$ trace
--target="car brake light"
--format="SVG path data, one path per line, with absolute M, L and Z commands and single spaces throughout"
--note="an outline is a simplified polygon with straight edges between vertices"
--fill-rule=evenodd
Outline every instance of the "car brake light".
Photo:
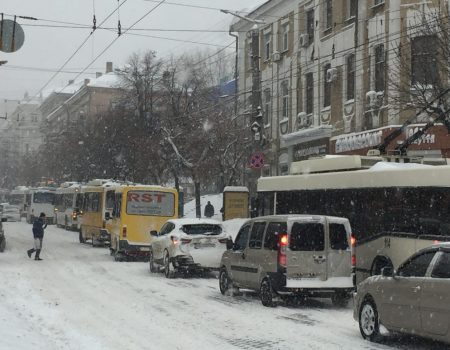
M 356 257 L 355 250 L 356 242 L 356 238 L 354 234 L 351 234 L 351 239 L 350 237 L 351 243 L 351 249 L 352 253 L 351 258 L 351 263 L 352 267 L 356 267 Z
M 286 266 L 287 262 L 286 252 L 286 248 L 288 244 L 288 235 L 286 234 L 282 234 L 279 236 L 279 240 L 278 259 L 278 264 L 284 267 Z
M 442 243 L 438 240 L 434 240 L 434 244 L 439 244 Z
M 181 238 L 181 243 L 184 244 L 189 244 L 192 240 L 193 239 L 189 239 L 183 238 L 182 240 Z
M 227 238 L 223 238 L 218 240 L 219 242 L 220 243 L 225 244 L 230 240 Z
M 173 244 L 175 245 L 179 244 L 179 239 L 178 241 L 177 237 L 172 236 L 170 237 Z
M 125 225 L 122 230 L 122 234 L 123 238 L 126 238 L 127 236 L 127 228 Z

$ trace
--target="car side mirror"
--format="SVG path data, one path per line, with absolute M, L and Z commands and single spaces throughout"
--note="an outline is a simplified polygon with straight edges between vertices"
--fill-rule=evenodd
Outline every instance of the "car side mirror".
M 151 232 L 150 230 L 150 235 L 154 237 L 158 237 L 158 232 L 154 230 L 152 230 Z
M 1 222 L 7 222 L 7 218 L 1 218 Z
M 384 277 L 394 277 L 394 271 L 392 267 L 383 267 L 381 271 L 381 275 Z
M 111 216 L 109 212 L 105 212 L 105 218 L 106 220 L 110 220 L 111 218 Z
M 234 244 L 231 238 L 229 238 L 226 243 L 226 249 L 228 250 L 232 250 L 234 248 Z

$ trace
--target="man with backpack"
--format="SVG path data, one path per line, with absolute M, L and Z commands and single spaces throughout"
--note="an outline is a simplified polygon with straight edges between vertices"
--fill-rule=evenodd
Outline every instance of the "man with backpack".
M 42 243 L 44 235 L 44 230 L 47 226 L 47 225 L 44 221 L 46 216 L 45 213 L 41 213 L 38 218 L 34 221 L 32 230 L 34 238 L 34 248 L 31 249 L 27 251 L 28 256 L 30 259 L 32 255 L 35 251 L 36 252 L 35 256 L 35 260 L 44 260 L 40 258 L 40 254 L 42 247 Z

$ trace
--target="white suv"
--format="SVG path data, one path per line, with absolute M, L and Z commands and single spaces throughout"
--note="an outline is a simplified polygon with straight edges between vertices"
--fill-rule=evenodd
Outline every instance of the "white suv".
M 164 273 L 167 278 L 173 277 L 176 271 L 188 273 L 189 272 L 215 269 L 219 269 L 222 255 L 225 252 L 231 241 L 231 237 L 223 232 L 222 226 L 220 222 L 209 219 L 174 219 L 168 221 L 164 224 L 159 232 L 153 231 L 150 233 L 152 237 L 150 252 L 150 272 L 159 272 L 159 267 L 163 267 Z

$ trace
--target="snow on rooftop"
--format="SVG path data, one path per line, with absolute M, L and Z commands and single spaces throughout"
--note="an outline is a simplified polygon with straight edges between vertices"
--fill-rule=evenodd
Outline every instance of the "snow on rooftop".
M 407 169 L 411 169 L 428 168 L 433 167 L 433 165 L 429 165 L 414 163 L 405 163 L 385 162 L 378 162 L 369 169 L 367 170 L 370 171 L 377 171 L 394 170 Z
M 121 84 L 121 80 L 119 75 L 117 73 L 113 72 L 109 72 L 100 76 L 99 78 L 93 79 L 88 83 L 89 88 L 90 87 L 109 88 L 120 88 Z
M 249 192 L 248 188 L 243 186 L 227 186 L 224 188 L 224 192 Z

